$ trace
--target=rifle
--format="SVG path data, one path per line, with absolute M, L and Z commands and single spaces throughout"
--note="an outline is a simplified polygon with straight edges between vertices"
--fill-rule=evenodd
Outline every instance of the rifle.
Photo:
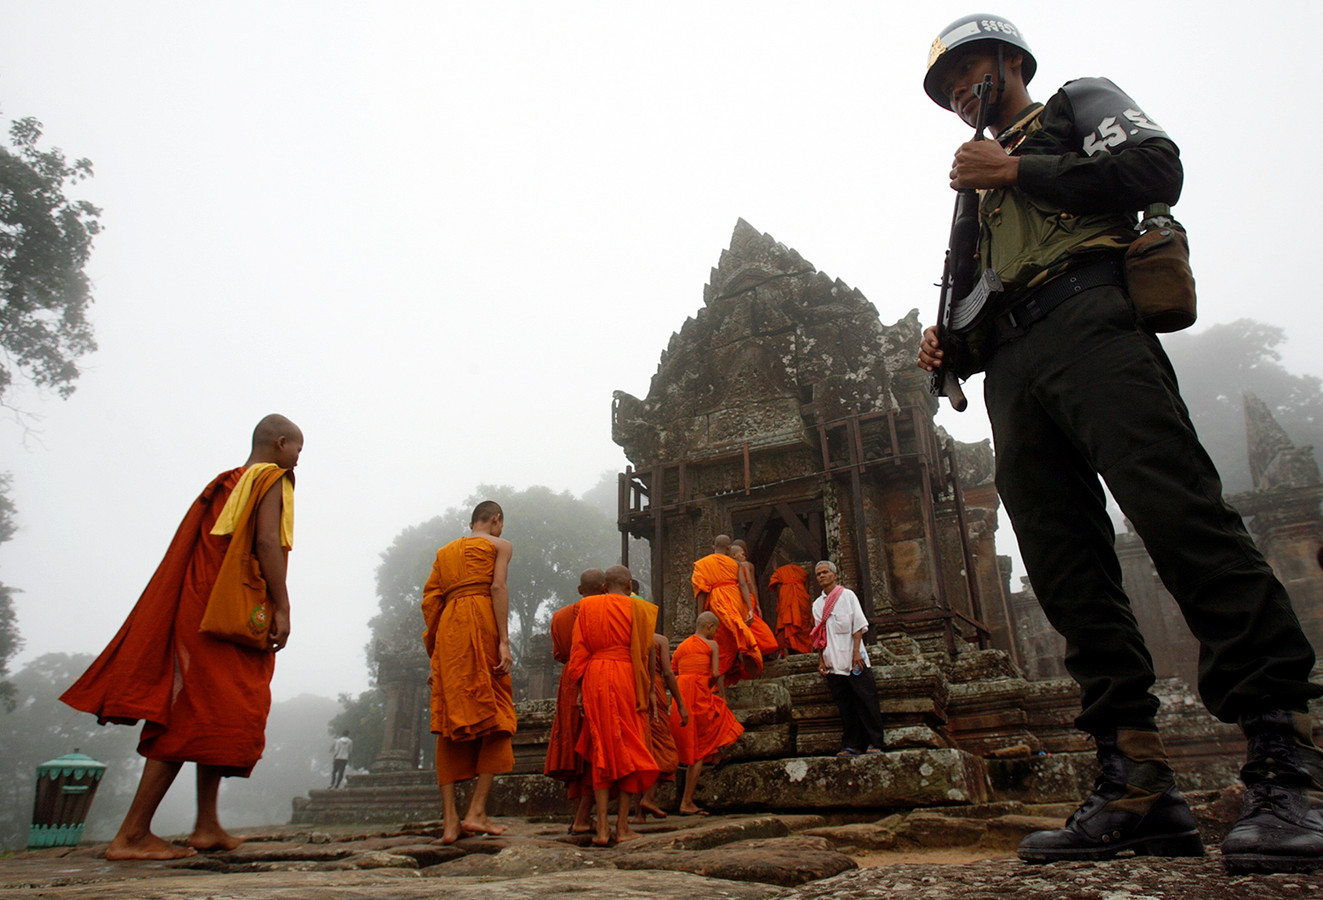
M 948 396 L 955 411 L 965 411 L 968 401 L 960 386 L 958 373 L 964 370 L 972 374 L 977 368 L 967 368 L 969 360 L 961 357 L 964 343 L 952 340 L 956 332 L 970 326 L 987 303 L 1002 287 L 995 271 L 986 268 L 978 279 L 974 276 L 979 237 L 978 192 L 973 189 L 958 189 L 941 284 L 936 333 L 939 346 L 943 353 L 942 365 L 931 372 L 929 389 L 934 396 Z M 973 140 L 983 140 L 994 86 L 992 74 L 988 74 L 974 89 L 979 101 Z

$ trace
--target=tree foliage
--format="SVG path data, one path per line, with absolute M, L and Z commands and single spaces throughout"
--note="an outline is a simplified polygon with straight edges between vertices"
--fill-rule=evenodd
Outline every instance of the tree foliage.
M 41 387 L 54 387 L 63 398 L 72 393 L 79 372 L 75 360 L 96 348 L 86 311 L 92 300 L 90 282 L 84 271 L 95 235 L 99 234 L 101 210 L 87 201 L 69 199 L 65 189 L 93 175 L 91 162 L 82 158 L 69 162 L 60 149 L 40 150 L 41 123 L 32 117 L 13 121 L 10 130 L 11 149 L 0 146 L 0 400 L 13 383 L 16 370 Z
M 23 643 L 18 627 L 13 598 L 17 590 L 0 582 L 0 708 L 11 712 L 14 707 L 14 687 L 8 679 L 10 662 L 22 647 Z M 0 475 L 0 545 L 12 538 L 15 529 L 14 514 L 15 508 L 8 495 L 10 475 Z
M 1288 338 L 1285 329 L 1249 319 L 1241 319 L 1230 323 L 1214 325 L 1196 334 L 1175 334 L 1163 340 L 1179 376 L 1182 392 L 1202 441 L 1222 474 L 1225 490 L 1230 493 L 1251 489 L 1244 415 L 1244 394 L 1251 391 L 1263 401 L 1297 446 L 1312 445 L 1323 449 L 1323 384 L 1318 376 L 1291 373 L 1281 365 L 1281 355 L 1277 348 Z

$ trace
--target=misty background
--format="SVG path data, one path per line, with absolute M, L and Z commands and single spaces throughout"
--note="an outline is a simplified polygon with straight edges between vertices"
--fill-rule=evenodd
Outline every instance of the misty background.
M 627 462 L 610 439 L 611 390 L 643 395 L 671 333 L 700 308 L 702 287 L 740 216 L 869 297 L 889 324 L 916 308 L 931 323 L 953 197 L 945 181 L 952 153 L 970 130 L 925 97 L 920 84 L 933 36 L 970 7 L 945 1 L 907 9 L 880 2 L 677 2 L 659 5 L 573 2 L 121 2 L 0 0 L 0 121 L 32 116 L 44 123 L 43 144 L 92 161 L 96 175 L 71 193 L 104 209 L 90 264 L 97 343 L 69 400 L 19 383 L 0 407 L 0 472 L 9 472 L 15 534 L 0 547 L 0 580 L 12 587 L 22 648 L 9 667 L 25 705 L 0 717 L 0 759 L 27 758 L 19 712 L 46 706 L 79 671 L 72 655 L 98 653 L 135 602 L 190 502 L 213 475 L 244 461 L 253 424 L 268 411 L 289 414 L 305 431 L 289 579 L 294 633 L 277 662 L 268 751 L 251 782 L 224 786 L 223 815 L 244 795 L 259 805 L 247 824 L 288 819 L 288 797 L 324 783 L 336 697 L 368 690 L 368 621 L 379 613 L 375 568 L 401 531 L 459 507 L 484 483 L 584 497 Z M 1203 388 L 1213 409 L 1237 411 L 1249 375 L 1277 377 L 1289 399 L 1270 401 L 1299 445 L 1317 442 L 1317 355 L 1323 328 L 1316 306 L 1313 192 L 1293 160 L 1315 146 L 1323 5 L 1287 0 L 1187 7 L 1118 0 L 1103 10 L 1045 2 L 1003 2 L 994 10 L 1020 26 L 1040 65 L 1029 92 L 1043 101 L 1066 79 L 1099 74 L 1114 79 L 1180 145 L 1187 179 L 1176 215 L 1189 228 L 1201 321 L 1167 346 L 1202 340 L 1203 371 L 1180 361 L 1187 395 Z M 940 412 L 938 422 L 963 441 L 989 436 L 976 377 L 968 413 Z M 167 801 L 188 810 L 182 824 L 157 820 L 165 833 L 191 822 L 191 774 L 184 773 Z M 530 529 L 511 517 L 515 582 Z M 99 739 L 134 745 L 135 730 L 101 728 L 79 715 Z M 52 728 L 49 759 L 86 734 Z M 272 774 L 283 818 L 264 808 L 263 773 Z M 1244 435 L 1225 437 L 1224 467 Z

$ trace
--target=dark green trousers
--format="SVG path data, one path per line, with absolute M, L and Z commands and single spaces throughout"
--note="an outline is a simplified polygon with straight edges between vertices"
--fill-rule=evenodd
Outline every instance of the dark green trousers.
M 1092 288 L 1064 303 L 1019 338 L 997 349 L 986 372 L 985 395 L 995 440 L 997 488 L 1012 521 L 1030 581 L 1051 623 L 1067 640 L 1065 666 L 1082 687 L 1083 712 L 1075 724 L 1089 733 L 1118 727 L 1152 729 L 1159 701 L 1151 694 L 1154 667 L 1121 584 L 1121 573 L 1099 474 L 1142 540 L 1200 645 L 1199 692 L 1215 717 L 1233 723 L 1245 712 L 1275 707 L 1300 710 L 1323 690 L 1307 680 L 1315 658 L 1285 591 L 1247 533 L 1238 513 L 1223 500 L 1220 478 L 1195 433 L 1169 361 L 1155 336 L 1138 324 L 1128 298 L 1119 287 Z

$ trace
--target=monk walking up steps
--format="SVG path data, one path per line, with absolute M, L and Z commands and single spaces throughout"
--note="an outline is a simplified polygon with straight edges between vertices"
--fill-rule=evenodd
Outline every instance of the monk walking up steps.
M 657 778 L 659 769 L 647 745 L 644 722 L 652 692 L 651 663 L 657 608 L 646 601 L 629 597 L 631 574 L 625 566 L 613 566 L 606 571 L 605 594 L 580 600 L 570 661 L 564 676 L 579 684 L 585 726 L 581 732 L 578 747 L 591 766 L 597 814 L 595 845 L 606 846 L 612 839 L 607 809 L 612 790 L 620 792 L 615 841 L 626 841 L 640 836 L 629 827 L 628 815 L 635 796 L 646 790 Z
M 699 614 L 693 634 L 678 646 L 672 658 L 672 666 L 677 675 L 680 695 L 690 714 L 686 724 L 678 714 L 678 708 L 672 711 L 671 724 L 680 763 L 688 767 L 679 812 L 686 815 L 707 815 L 695 802 L 695 792 L 704 764 L 715 760 L 719 751 L 735 742 L 744 730 L 727 705 L 719 670 L 719 649 L 715 638 L 721 623 L 713 612 L 706 611 Z
M 591 774 L 585 757 L 579 754 L 576 748 L 582 727 L 582 714 L 577 701 L 579 685 L 566 676 L 566 670 L 562 668 L 557 692 L 555 717 L 550 732 L 544 774 L 566 783 L 568 797 L 576 802 L 574 817 L 570 829 L 571 834 L 586 834 L 593 830 L 591 812 L 594 796 Z M 563 664 L 568 664 L 572 650 L 574 624 L 577 618 L 579 602 L 575 601 L 556 611 L 551 618 L 550 627 L 554 659 Z M 606 575 L 601 569 L 589 569 L 582 572 L 578 592 L 581 598 L 602 594 Z
M 776 601 L 776 635 L 778 643 L 784 654 L 813 652 L 812 643 L 809 636 L 813 628 L 812 603 L 807 587 L 807 571 L 799 565 L 788 564 L 778 567 L 770 577 L 770 586 Z
M 502 834 L 507 828 L 493 824 L 485 811 L 494 776 L 511 771 L 514 762 L 511 738 L 516 729 L 510 672 L 512 663 L 509 645 L 507 571 L 513 547 L 502 537 L 503 513 L 498 503 L 485 500 L 474 509 L 469 536 L 456 539 L 438 551 L 431 575 L 424 588 L 422 610 L 426 625 L 423 640 L 431 661 L 431 730 L 436 736 L 436 768 L 443 801 L 444 818 L 443 843 L 453 843 L 466 834 Z M 454 784 L 478 778 L 464 818 L 459 818 Z
M 660 783 L 673 781 L 680 762 L 671 728 L 671 707 L 673 698 L 678 708 L 678 715 L 683 725 L 688 722 L 688 710 L 680 694 L 677 680 L 672 669 L 669 642 L 663 634 L 653 634 L 653 696 L 649 714 L 645 721 L 649 748 L 659 768 L 659 778 L 640 796 L 637 812 L 631 821 L 638 824 L 645 823 L 648 813 L 657 818 L 666 818 L 667 814 L 656 803 L 657 788 Z
M 760 602 L 757 590 L 757 581 L 755 565 L 748 558 L 748 544 L 742 538 L 731 542 L 729 553 L 736 560 L 738 567 L 738 577 L 742 594 L 750 614 L 746 619 L 762 654 L 764 663 L 775 658 L 781 649 L 773 632 L 762 617 Z
M 762 671 L 762 654 L 758 639 L 750 625 L 753 617 L 746 588 L 741 585 L 738 562 L 730 555 L 731 539 L 723 533 L 714 539 L 713 552 L 694 563 L 692 581 L 698 612 L 709 610 L 717 616 L 721 626 L 716 637 L 720 650 L 719 671 L 726 685 L 732 685 L 742 678 L 758 678 Z
M 215 477 L 189 509 L 155 574 L 112 642 L 60 699 L 76 709 L 96 715 L 100 723 L 132 724 L 145 720 L 137 752 L 147 758 L 135 797 L 106 854 L 107 859 L 172 859 L 191 855 L 200 850 L 231 850 L 242 842 L 220 827 L 216 805 L 221 777 L 247 777 L 262 754 L 275 652 L 285 646 L 291 629 L 286 582 L 286 556 L 293 543 L 293 471 L 304 443 L 300 429 L 284 416 L 270 414 L 257 424 L 246 464 Z M 150 832 L 153 815 L 185 761 L 197 763 L 197 820 L 185 848 L 172 844 Z M 259 649 L 199 631 L 208 603 L 241 603 L 247 595 L 239 575 L 255 561 L 265 585 L 266 609 L 254 605 L 248 620 Z

